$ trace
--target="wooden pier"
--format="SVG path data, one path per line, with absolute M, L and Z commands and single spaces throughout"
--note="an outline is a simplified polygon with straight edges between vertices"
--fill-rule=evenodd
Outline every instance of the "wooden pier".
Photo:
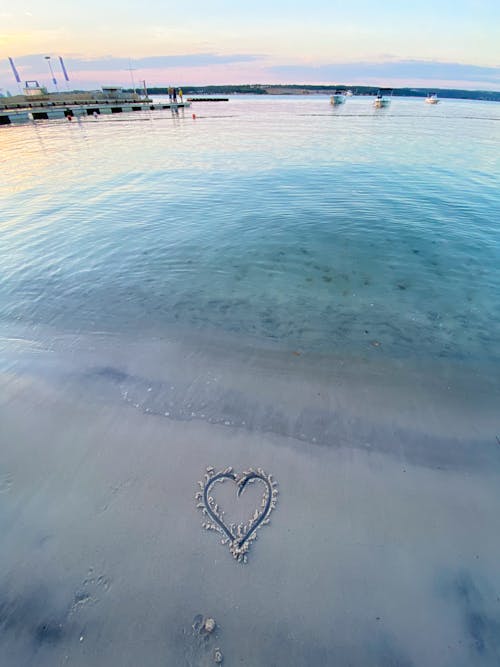
M 189 102 L 225 102 L 229 101 L 229 98 L 217 97 L 201 97 L 193 98 L 191 97 L 186 99 Z

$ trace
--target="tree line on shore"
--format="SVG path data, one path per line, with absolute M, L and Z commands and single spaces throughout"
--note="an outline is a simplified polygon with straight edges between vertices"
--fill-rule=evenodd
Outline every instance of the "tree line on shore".
M 331 94 L 335 91 L 344 91 L 350 90 L 356 95 L 376 95 L 380 88 L 372 86 L 356 86 L 338 85 L 334 86 L 307 84 L 287 84 L 275 85 L 248 84 L 244 85 L 219 85 L 197 86 L 182 86 L 185 97 L 191 95 L 208 95 L 251 94 L 265 95 L 272 94 Z M 393 88 L 393 96 L 416 97 L 424 97 L 433 92 L 442 98 L 469 99 L 492 101 L 500 101 L 500 92 L 491 91 L 433 88 L 404 88 Z M 163 95 L 168 94 L 168 87 L 147 87 L 148 94 L 154 94 Z M 126 92 L 132 92 L 131 88 Z

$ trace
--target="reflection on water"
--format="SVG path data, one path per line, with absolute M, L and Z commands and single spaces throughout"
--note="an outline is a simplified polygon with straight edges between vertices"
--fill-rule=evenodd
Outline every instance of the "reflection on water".
M 161 331 L 175 323 L 245 333 L 307 349 L 365 351 L 378 342 L 379 354 L 498 358 L 500 269 L 496 258 L 499 239 L 495 142 L 495 104 L 448 102 L 435 109 L 416 101 L 397 100 L 384 116 L 377 115 L 363 98 L 351 100 L 337 113 L 321 98 L 314 100 L 233 100 L 221 111 L 205 103 L 202 118 L 172 118 L 169 113 L 146 116 L 143 122 L 89 120 L 78 125 L 48 123 L 2 131 L 3 151 L 16 168 L 7 170 L 2 226 L 0 314 L 6 320 L 49 324 L 65 330 Z M 463 151 L 463 134 L 468 135 L 468 149 Z

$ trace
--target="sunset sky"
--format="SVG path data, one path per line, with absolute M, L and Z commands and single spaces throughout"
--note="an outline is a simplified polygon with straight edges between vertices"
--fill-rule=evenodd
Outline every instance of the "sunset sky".
M 369 84 L 385 86 L 453 87 L 500 90 L 500 3 L 496 0 L 419 0 L 413 3 L 391 0 L 376 3 L 370 0 L 254 0 L 250 2 L 222 0 L 179 2 L 147 0 L 141 3 L 122 0 L 72 2 L 53 0 L 44 3 L 20 0 L 0 6 L 0 89 L 18 92 L 7 58 L 14 58 L 22 80 L 37 79 L 53 91 L 46 55 L 51 56 L 59 87 L 66 86 L 56 56 L 63 56 L 69 71 L 71 88 L 95 88 L 105 84 L 130 85 L 145 78 L 149 85 L 175 85 L 227 83 L 343 83 L 353 85 Z

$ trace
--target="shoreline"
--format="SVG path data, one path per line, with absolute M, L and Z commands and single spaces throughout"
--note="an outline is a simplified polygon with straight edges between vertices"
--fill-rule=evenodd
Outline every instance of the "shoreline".
M 3 338 L 0 353 L 5 374 L 13 382 L 39 380 L 54 388 L 68 386 L 85 401 L 95 394 L 111 405 L 126 404 L 141 413 L 184 422 L 196 421 L 240 429 L 244 432 L 272 434 L 319 446 L 344 447 L 391 452 L 425 466 L 487 467 L 498 459 L 496 435 L 500 384 L 492 367 L 451 363 L 442 360 L 392 359 L 374 354 L 340 357 L 298 351 L 249 337 L 176 330 L 172 335 L 137 337 L 100 333 L 92 335 L 60 334 L 38 328 L 35 341 L 19 330 L 17 337 Z
M 419 101 L 401 100 L 394 112 L 379 114 L 366 98 L 353 101 L 353 113 L 338 115 L 324 98 L 324 113 L 311 113 L 314 99 L 241 98 L 229 116 L 207 109 L 205 119 L 174 118 L 164 123 L 115 123 L 36 125 L 6 133 L 5 155 L 15 172 L 6 172 L 0 299 L 0 649 L 3 667 L 112 667 L 213 667 L 219 649 L 227 666 L 498 667 L 500 656 L 500 589 L 498 511 L 500 504 L 500 355 L 496 208 L 498 193 L 491 129 L 497 107 L 449 102 L 437 110 Z M 250 530 L 276 489 L 277 503 L 250 543 Z M 206 530 L 207 514 L 225 534 Z M 235 552 L 233 525 L 243 525 Z M 249 546 L 247 564 L 234 560 Z M 205 486 L 213 474 L 226 483 Z
M 3 444 L 0 517 L 4 545 L 0 554 L 1 628 L 0 647 L 9 665 L 32 661 L 45 667 L 66 659 L 76 666 L 187 664 L 198 667 L 211 665 L 213 647 L 219 646 L 227 664 L 355 664 L 361 667 L 385 667 L 389 664 L 460 666 L 495 664 L 497 641 L 492 633 L 496 616 L 494 601 L 498 584 L 496 516 L 500 464 L 477 467 L 471 464 L 447 469 L 411 462 L 403 449 L 390 453 L 379 448 L 321 447 L 284 436 L 198 421 L 182 421 L 140 411 L 125 403 L 105 400 L 94 384 L 84 395 L 71 373 L 60 383 L 17 377 L 0 403 Z M 220 470 L 231 464 L 238 472 L 255 465 L 274 475 L 279 487 L 278 506 L 251 546 L 247 564 L 237 563 L 215 533 L 204 531 L 193 494 L 207 464 Z M 217 628 L 213 642 L 198 642 L 190 627 L 197 613 L 216 618 Z M 470 613 L 482 620 L 483 649 L 477 649 L 476 631 L 467 624 Z M 216 496 L 227 504 L 231 496 Z

